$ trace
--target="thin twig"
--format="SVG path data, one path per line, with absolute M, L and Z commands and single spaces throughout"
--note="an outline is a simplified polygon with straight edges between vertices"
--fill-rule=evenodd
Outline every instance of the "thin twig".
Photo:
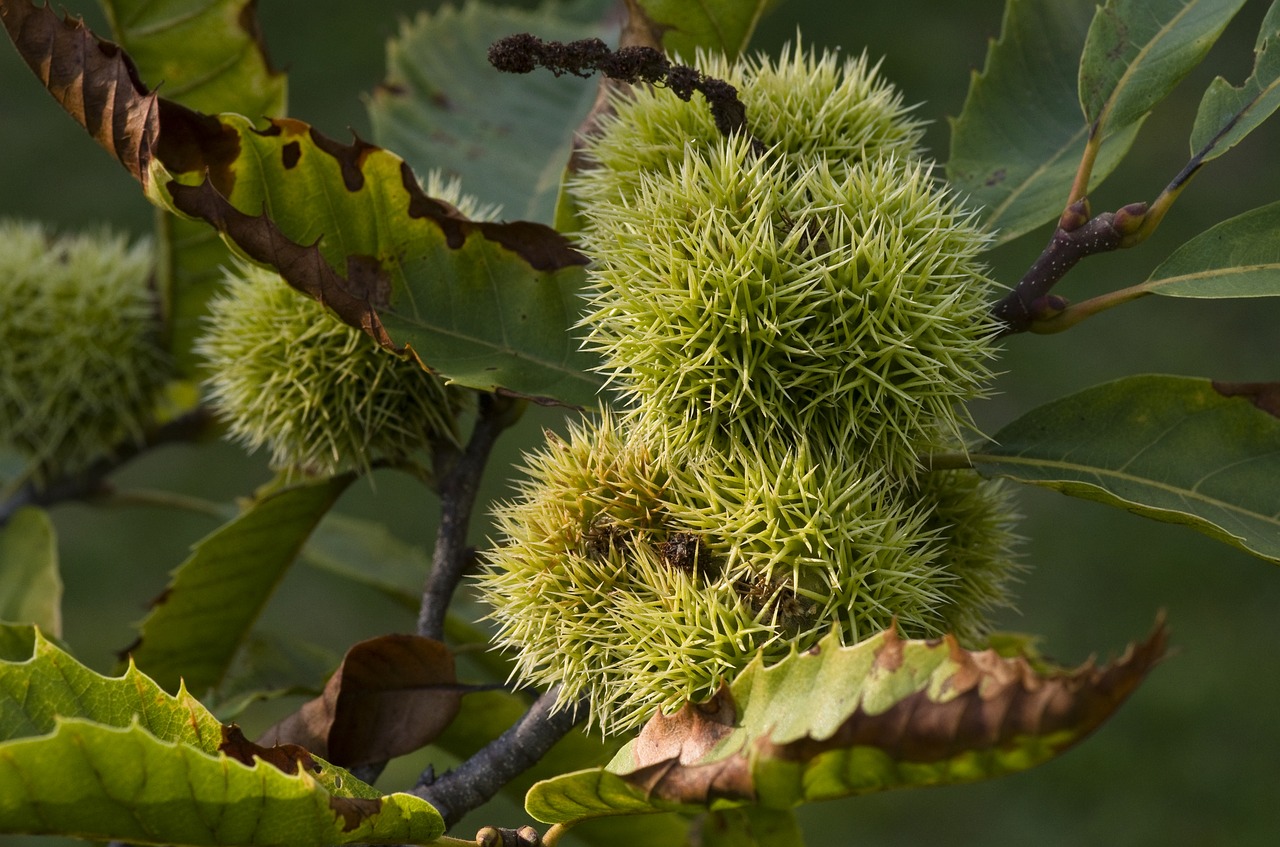
M 960 452 L 930 454 L 922 457 L 921 464 L 925 472 L 934 472 L 952 470 L 974 470 L 974 465 L 968 453 Z
M 234 516 L 235 510 L 225 505 L 200 498 L 163 490 L 139 488 L 113 489 L 106 493 L 101 505 L 109 507 L 149 507 L 184 511 L 205 516 L 224 521 Z
M 718 131 L 726 137 L 747 132 L 746 112 L 735 87 L 726 81 L 706 76 L 695 68 L 670 62 L 661 51 L 649 46 L 626 46 L 611 51 L 602 40 L 595 38 L 569 42 L 544 41 L 528 33 L 520 33 L 497 40 L 489 49 L 488 60 L 498 70 L 509 73 L 529 73 L 541 66 L 558 76 L 565 73 L 585 78 L 597 72 L 609 78 L 625 82 L 664 85 L 682 100 L 689 101 L 695 91 L 702 93 L 709 106 Z M 765 146 L 751 135 L 752 148 L 757 155 L 764 154 Z
M 129 440 L 117 446 L 109 456 L 102 457 L 82 471 L 56 478 L 42 485 L 30 478 L 0 504 L 0 527 L 4 526 L 18 510 L 26 506 L 46 507 L 70 500 L 84 500 L 99 496 L 109 491 L 110 487 L 106 479 L 110 474 L 141 454 L 164 444 L 195 441 L 207 433 L 214 420 L 211 410 L 204 407 L 197 408 L 147 432 L 138 440 Z
M 442 641 L 447 611 L 454 592 L 474 554 L 468 543 L 468 531 L 481 479 L 493 446 L 501 432 L 514 423 L 523 407 L 524 401 L 494 394 L 480 396 L 478 416 L 469 441 L 463 451 L 452 445 L 441 446 L 436 452 L 435 472 L 441 503 L 441 513 L 430 573 L 424 588 L 417 629 L 419 635 Z
M 454 770 L 437 778 L 431 769 L 427 770 L 413 793 L 427 801 L 439 811 L 448 826 L 452 826 L 468 812 L 484 804 L 504 786 L 537 762 L 585 715 L 585 705 L 581 702 L 569 708 L 556 710 L 559 692 L 558 686 L 541 695 L 513 726 Z
M 1148 283 L 1141 283 L 1071 304 L 1054 316 L 1038 321 L 1031 326 L 1031 331 L 1038 334 L 1052 334 L 1067 330 L 1086 319 L 1109 309 L 1154 293 L 1159 286 Z

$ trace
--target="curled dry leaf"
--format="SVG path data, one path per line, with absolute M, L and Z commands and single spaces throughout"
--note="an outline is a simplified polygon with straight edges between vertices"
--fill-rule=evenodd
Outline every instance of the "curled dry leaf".
M 268 730 L 260 740 L 263 744 L 297 744 L 335 764 L 350 767 L 388 760 L 413 751 L 433 741 L 450 724 L 458 710 L 463 690 L 456 682 L 453 656 L 444 643 L 415 635 L 389 635 L 360 642 L 351 648 L 321 694 Z
M 1027 769 L 1062 753 L 1098 727 L 1130 695 L 1165 653 L 1168 635 L 1161 620 L 1150 636 L 1110 665 L 1091 661 L 1073 670 L 1054 667 L 1033 657 L 963 649 L 954 639 L 904 640 L 892 629 L 847 648 L 830 635 L 811 650 L 766 667 L 758 659 L 707 703 L 686 705 L 673 715 L 657 715 L 606 768 L 583 771 L 538 783 L 527 796 L 527 809 L 545 823 L 564 823 L 605 815 L 642 813 L 694 807 L 721 809 L 747 805 L 780 810 L 807 802 L 900 787 L 962 783 Z
M 966 651 L 950 636 L 938 641 L 906 641 L 891 629 L 864 643 L 873 655 L 860 696 L 844 702 L 853 707 L 837 725 L 822 706 L 845 700 L 815 680 L 808 703 L 794 699 L 804 688 L 769 682 L 783 664 L 765 670 L 753 665 L 745 675 L 753 687 L 734 685 L 744 702 L 737 704 L 727 686 L 708 704 L 688 705 L 671 717 L 657 716 L 641 735 L 661 736 L 661 743 L 635 743 L 635 771 L 622 776 L 663 801 L 704 805 L 717 798 L 757 801 L 775 807 L 774 797 L 757 797 L 755 781 L 768 762 L 793 763 L 805 768 L 829 751 L 874 748 L 899 765 L 953 763 L 976 752 L 1038 752 L 1045 758 L 1061 753 L 1101 724 L 1135 688 L 1165 651 L 1167 632 L 1161 624 L 1146 641 L 1132 647 L 1116 663 L 1101 667 L 1091 662 L 1071 671 L 1040 674 L 1024 657 L 1004 658 L 992 650 Z M 740 707 L 746 732 L 731 740 L 726 721 Z M 831 641 L 803 657 L 820 664 Z M 763 703 L 756 699 L 760 690 L 777 693 Z M 795 785 L 796 790 L 807 793 L 809 786 Z

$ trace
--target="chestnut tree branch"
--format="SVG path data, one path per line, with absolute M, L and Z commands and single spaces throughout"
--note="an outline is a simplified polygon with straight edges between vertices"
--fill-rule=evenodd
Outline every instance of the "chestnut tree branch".
M 165 444 L 196 441 L 208 433 L 214 422 L 213 412 L 205 407 L 198 407 L 144 433 L 140 440 L 127 440 L 81 471 L 55 478 L 42 484 L 30 478 L 0 502 L 0 527 L 4 527 L 16 512 L 26 506 L 46 507 L 65 501 L 90 499 L 110 492 L 111 488 L 106 478 L 112 473 L 143 453 Z
M 1035 329 L 1037 323 L 1049 320 L 1064 311 L 1070 305 L 1064 298 L 1051 294 L 1051 290 L 1079 261 L 1087 256 L 1130 246 L 1125 239 L 1140 230 L 1148 208 L 1145 203 L 1130 204 L 1113 213 L 1106 212 L 1091 218 L 1087 199 L 1081 199 L 1071 204 L 1064 212 L 1046 248 L 1015 287 L 993 306 L 992 314 L 1005 325 L 1002 334 L 1011 334 Z
M 482 476 L 494 444 L 501 433 L 515 422 L 524 406 L 524 400 L 493 394 L 484 394 L 479 397 L 478 415 L 469 440 L 464 450 L 452 445 L 441 445 L 435 453 L 435 471 L 437 490 L 441 499 L 441 512 L 430 572 L 424 587 L 417 628 L 418 635 L 443 640 L 446 615 L 454 592 L 474 553 L 468 542 L 469 527 Z
M 484 804 L 508 783 L 540 760 L 586 713 L 585 703 L 581 701 L 571 707 L 556 710 L 559 693 L 558 685 L 542 694 L 522 717 L 505 732 L 455 769 L 437 778 L 431 768 L 425 772 L 413 793 L 427 801 L 439 811 L 448 826 L 452 826 L 468 812 Z

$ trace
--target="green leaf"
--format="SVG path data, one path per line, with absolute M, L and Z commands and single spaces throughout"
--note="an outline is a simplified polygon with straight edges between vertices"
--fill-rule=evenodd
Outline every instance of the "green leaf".
M 1280 201 L 1245 213 L 1216 225 L 1185 243 L 1156 268 L 1141 287 L 1151 293 L 1168 296 L 1194 298 L 1216 298 L 1280 296 Z
M 1176 376 L 1142 375 L 1103 384 L 1039 407 L 994 434 L 992 448 L 969 457 L 983 476 L 1001 476 L 1132 511 L 1145 517 L 1184 525 L 1264 559 L 1280 563 L 1280 517 L 1275 509 L 1280 500 L 1280 383 L 1234 384 Z
M 1271 7 L 1261 27 L 1255 46 L 1255 60 L 1253 72 L 1239 87 L 1234 87 L 1220 76 L 1212 80 L 1201 101 L 1190 138 L 1191 153 L 1202 161 L 1210 161 L 1230 149 L 1280 108 L 1280 0 L 1276 0 Z
M 408 543 L 392 535 L 383 523 L 330 512 L 313 533 L 300 555 L 303 563 L 354 584 L 370 587 L 416 616 L 420 607 L 424 582 L 431 567 L 431 557 L 423 548 Z M 467 647 L 457 655 L 461 671 L 472 678 L 500 684 L 510 677 L 512 664 L 509 658 L 488 648 L 492 633 L 474 621 L 484 614 L 482 610 L 468 607 L 467 597 L 457 597 L 446 618 L 445 635 L 448 643 Z M 338 664 L 335 658 L 328 669 Z
M 170 181 L 158 159 L 153 161 L 152 200 L 211 223 L 251 259 L 276 268 L 292 286 L 326 303 L 343 321 L 366 330 L 388 349 L 409 349 L 422 364 L 456 383 L 484 391 L 501 389 L 542 401 L 555 400 L 585 406 L 594 405 L 603 378 L 587 371 L 595 362 L 569 333 L 582 307 L 577 293 L 584 282 L 583 259 L 553 230 L 529 222 L 487 223 L 465 220 L 424 194 L 406 163 L 386 151 L 358 141 L 352 147 L 334 143 L 300 122 L 280 119 L 261 132 L 237 115 L 222 115 L 210 129 L 239 150 L 227 168 L 252 168 L 254 179 L 237 178 L 220 189 L 199 170 L 183 174 L 198 185 Z M 267 209 L 257 218 L 243 210 Z
M 806 653 L 794 654 L 768 668 L 760 657 L 706 704 L 688 704 L 671 716 L 659 714 L 604 768 L 569 774 L 537 784 L 525 799 L 529 814 L 546 823 L 564 823 L 592 817 L 700 807 L 715 811 L 750 805 L 782 811 L 802 803 L 894 788 L 967 782 L 1027 769 L 1064 751 L 1102 723 L 1137 686 L 1164 652 L 1166 635 L 1162 625 L 1117 662 L 1100 668 L 1091 662 L 1074 670 L 1038 670 L 1025 658 L 964 650 L 954 639 L 907 641 L 890 630 L 850 647 L 841 647 L 835 632 Z
M 431 567 L 431 557 L 422 547 L 410 544 L 394 536 L 383 523 L 330 512 L 311 535 L 301 554 L 302 561 L 308 565 L 351 581 L 372 588 L 415 614 L 419 609 L 424 582 Z
M 983 210 L 984 223 L 997 231 L 997 244 L 1011 240 L 1061 215 L 1089 134 L 1075 103 L 1078 60 L 1094 5 L 1090 0 L 1008 0 L 1000 38 L 990 45 L 982 73 L 974 73 L 961 115 L 951 121 L 952 136 L 947 173 L 949 180 Z M 1091 174 L 1091 189 L 1117 166 L 1133 142 L 1139 126 L 1132 126 L 1105 138 Z
M 253 703 L 288 696 L 313 697 L 321 691 L 326 679 L 341 660 L 341 653 L 284 633 L 254 631 L 246 638 L 217 691 L 218 699 L 214 712 L 224 722 L 232 719 Z
M 139 641 L 130 649 L 133 660 L 166 689 L 175 689 L 183 678 L 189 688 L 199 691 L 218 686 L 271 594 L 318 522 L 355 477 L 352 473 L 298 484 L 260 495 L 240 515 L 195 545 L 192 555 L 174 571 L 169 585 L 140 627 Z
M 316 760 L 292 775 L 262 761 L 249 767 L 218 752 L 225 739 L 223 726 L 182 688 L 172 697 L 131 665 L 123 676 L 110 679 L 87 669 L 30 627 L 0 627 L 0 774 L 0 832 L 64 835 L 152 844 L 234 844 L 319 845 L 362 841 L 426 843 L 440 834 L 444 823 L 429 804 L 408 795 L 379 796 L 378 792 L 340 769 Z M 14 649 L 24 641 L 29 645 L 23 656 Z
M 31 657 L 35 646 L 37 629 L 34 625 L 11 624 L 0 622 L 0 662 L 23 662 Z M 0 720 L 0 735 L 2 735 L 3 722 Z
M 63 586 L 60 575 L 55 530 L 46 512 L 33 506 L 17 511 L 5 526 L 0 527 L 0 572 L 4 577 L 0 582 L 0 620 L 35 624 L 46 632 L 57 636 L 61 636 L 61 603 Z
M 200 111 L 233 111 L 248 115 L 280 115 L 286 111 L 287 77 L 271 68 L 258 28 L 254 0 L 101 0 L 117 43 L 128 52 L 143 78 L 163 81 L 166 98 Z
M 1204 57 L 1245 0 L 1110 0 L 1098 10 L 1091 24 L 1081 58 L 1079 78 L 1079 98 L 1088 122 L 1114 131 L 1129 126 L 1142 118 L 1184 78 Z
M 15 649 L 6 649 L 0 662 L 0 742 L 52 733 L 59 717 L 75 717 L 118 728 L 137 724 L 157 737 L 211 753 L 216 752 L 222 738 L 221 724 L 182 687 L 175 696 L 167 694 L 131 664 L 122 677 L 105 677 L 85 667 L 37 631 L 32 634 L 30 628 L 0 625 L 0 629 Z M 29 636 L 29 646 L 23 654 L 15 650 Z
M 757 25 L 764 14 L 777 4 L 778 0 L 700 0 L 696 3 L 685 0 L 635 0 L 647 19 L 648 27 L 660 35 L 662 45 L 667 52 L 691 61 L 697 48 L 706 48 L 734 58 L 746 49 Z
M 528 31 L 546 40 L 569 41 L 606 35 L 598 22 L 601 3 L 588 3 L 589 17 L 576 8 L 546 3 L 536 11 L 471 3 L 459 10 L 447 5 L 433 14 L 422 13 L 411 23 L 403 23 L 400 35 L 388 43 L 388 76 L 374 93 L 368 106 L 375 142 L 401 155 L 419 174 L 437 168 L 447 175 L 461 177 L 463 190 L 485 202 L 501 204 L 503 216 L 552 223 L 555 201 L 575 131 L 593 105 L 597 84 L 592 80 L 546 74 L 515 75 L 498 73 L 486 60 L 488 46 L 503 36 Z
M 148 197 L 158 205 L 210 223 L 247 258 L 278 270 L 293 287 L 325 303 L 338 317 L 394 351 L 408 353 L 454 382 L 481 390 L 501 390 L 540 401 L 595 406 L 603 379 L 589 370 L 596 362 L 568 332 L 578 319 L 586 258 L 550 227 L 521 220 L 507 223 L 472 221 L 425 194 L 408 165 L 393 154 L 358 139 L 351 146 L 332 141 L 300 121 L 277 119 L 258 129 L 239 115 L 210 116 L 187 109 L 148 92 L 135 78 L 124 54 L 104 47 L 78 23 L 60 21 L 51 10 L 22 3 L 2 6 L 4 22 L 25 60 L 65 108 L 141 183 Z
M 376 799 L 338 797 L 329 793 L 305 769 L 292 776 L 260 760 L 252 767 L 184 745 L 162 741 L 138 726 L 111 728 L 76 719 L 60 719 L 52 735 L 0 745 L 0 830 L 12 833 L 69 835 L 85 839 L 143 844 L 315 846 L 352 843 L 427 844 L 443 833 L 443 820 L 429 804 L 411 795 L 395 794 Z
M 166 97 L 196 110 L 237 113 L 252 116 L 286 114 L 287 76 L 271 68 L 258 29 L 254 2 L 245 0 L 102 0 L 116 42 L 129 53 L 143 79 L 162 81 Z M 166 299 L 170 349 L 180 374 L 195 377 L 198 361 L 191 348 L 201 326 L 209 297 L 218 289 L 229 254 L 216 233 L 203 224 L 157 212 L 157 235 L 160 242 L 159 287 Z

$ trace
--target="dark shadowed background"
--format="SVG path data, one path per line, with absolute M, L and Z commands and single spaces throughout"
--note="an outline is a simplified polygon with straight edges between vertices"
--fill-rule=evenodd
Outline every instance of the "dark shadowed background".
M 1167 610 L 1175 651 L 1110 723 L 1065 757 L 1029 773 L 969 786 L 892 793 L 807 807 L 801 813 L 811 844 L 902 845 L 1272 845 L 1280 843 L 1278 787 L 1280 672 L 1280 570 L 1191 532 L 1030 488 L 1021 493 L 1028 571 L 1020 588 L 1019 613 L 1004 615 L 1001 626 L 1044 635 L 1046 652 L 1065 663 L 1117 653 L 1127 641 L 1147 633 L 1159 609 Z M 1061 336 L 1010 338 L 998 395 L 974 410 L 989 432 L 1040 403 L 1131 372 L 1173 373 L 1248 382 L 1280 379 L 1279 301 L 1220 302 L 1149 298 L 1098 317 Z M 883 71 L 933 123 L 926 140 L 937 157 L 946 158 L 948 117 L 958 114 L 973 71 L 1001 25 L 1002 2 L 789 0 L 764 22 L 755 44 L 770 52 L 800 31 L 808 45 L 884 57 Z M 32 217 L 69 229 L 107 222 L 141 236 L 150 231 L 153 212 L 125 173 L 58 109 L 8 45 L 0 45 L 0 216 Z M 209 518 L 147 508 L 109 509 L 70 504 L 56 509 L 66 585 L 66 639 L 84 661 L 106 672 L 133 637 L 132 627 L 192 542 L 215 527 Z M 259 11 L 273 61 L 290 73 L 291 114 L 337 137 L 350 127 L 369 135 L 361 98 L 383 75 L 383 46 L 403 18 L 440 4 L 394 0 L 360 4 L 330 0 L 288 3 L 264 0 Z M 1205 170 L 1183 196 L 1156 236 L 1138 250 L 1088 259 L 1060 290 L 1073 300 L 1141 281 L 1170 250 L 1217 221 L 1280 198 L 1280 120 L 1275 120 Z M 1239 83 L 1251 70 L 1253 41 L 1267 3 L 1253 0 L 1205 62 L 1147 122 L 1126 164 L 1092 196 L 1095 210 L 1153 198 L 1187 158 L 1187 137 L 1201 92 L 1215 73 Z M 358 638 L 413 628 L 410 615 L 371 592 L 364 596 L 311 569 L 297 568 L 267 610 L 266 628 L 319 641 L 339 651 Z M 245 458 L 230 445 L 161 449 L 118 475 L 122 486 L 178 490 L 225 501 L 247 493 L 268 476 L 261 457 Z M 406 478 L 382 474 L 348 492 L 341 510 L 386 520 L 403 539 L 429 546 L 436 503 Z M 508 465 L 563 414 L 535 409 L 490 468 L 492 496 L 509 494 Z M 992 256 L 997 279 L 1012 284 L 1043 246 L 1047 229 L 1002 248 Z M 380 784 L 389 791 L 405 787 L 418 763 L 390 772 Z M 88 0 L 77 0 L 73 8 L 102 32 L 102 18 Z

